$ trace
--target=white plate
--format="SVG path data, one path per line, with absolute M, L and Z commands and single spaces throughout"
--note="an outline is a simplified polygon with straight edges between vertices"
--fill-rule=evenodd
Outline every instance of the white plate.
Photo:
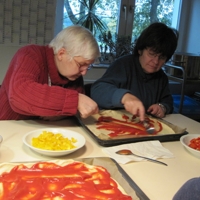
M 192 141 L 192 139 L 200 137 L 200 134 L 189 134 L 182 136 L 180 139 L 181 144 L 192 154 L 199 158 L 200 158 L 200 151 L 194 149 L 188 146 L 190 142 L 191 139 Z
M 53 128 L 44 128 L 42 129 L 38 129 L 27 133 L 23 138 L 23 143 L 30 148 L 36 152 L 41 154 L 43 155 L 56 157 L 57 156 L 61 156 L 69 154 L 79 149 L 85 145 L 85 138 L 80 134 L 76 132 L 69 130 L 65 129 Z M 73 136 L 77 141 L 74 145 L 76 146 L 76 148 L 69 150 L 61 150 L 57 151 L 51 150 L 45 150 L 37 148 L 32 146 L 31 142 L 33 137 L 38 137 L 43 131 L 47 131 L 55 133 L 60 133 L 64 136 L 62 137 L 68 137 L 70 140 Z

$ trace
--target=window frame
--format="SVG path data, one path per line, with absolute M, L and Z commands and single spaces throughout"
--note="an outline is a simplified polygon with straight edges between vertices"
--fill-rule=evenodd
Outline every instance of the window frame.
M 128 36 L 132 37 L 132 33 L 134 17 L 135 0 L 118 0 L 120 1 L 119 3 L 120 7 L 118 13 L 119 19 L 117 24 L 117 28 L 116 30 L 118 35 Z M 62 30 L 63 26 L 63 14 L 64 0 L 60 0 L 58 1 L 57 2 L 56 9 L 55 26 L 54 31 L 54 35 L 56 35 Z M 175 0 L 174 5 L 175 10 L 173 14 L 172 25 L 171 24 L 172 27 L 177 29 L 178 31 L 179 27 L 180 19 L 182 7 L 182 0 Z

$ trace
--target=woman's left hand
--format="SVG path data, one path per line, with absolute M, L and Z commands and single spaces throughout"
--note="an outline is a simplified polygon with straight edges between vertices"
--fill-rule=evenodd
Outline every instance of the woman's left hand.
M 159 118 L 164 118 L 165 117 L 165 113 L 161 106 L 158 104 L 154 104 L 152 105 L 148 108 L 147 112 Z

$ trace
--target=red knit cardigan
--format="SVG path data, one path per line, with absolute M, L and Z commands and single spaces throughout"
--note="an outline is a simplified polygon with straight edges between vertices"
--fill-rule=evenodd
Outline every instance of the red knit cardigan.
M 74 81 L 70 81 L 59 76 L 54 60 L 54 54 L 52 49 L 47 46 L 31 45 L 20 48 L 12 59 L 5 77 L 0 88 L 0 120 L 11 120 L 30 119 L 41 116 L 69 116 L 77 114 L 78 98 L 78 93 L 84 93 L 83 84 L 83 78 L 81 77 Z M 48 83 L 48 76 L 50 76 L 51 82 L 51 87 Z

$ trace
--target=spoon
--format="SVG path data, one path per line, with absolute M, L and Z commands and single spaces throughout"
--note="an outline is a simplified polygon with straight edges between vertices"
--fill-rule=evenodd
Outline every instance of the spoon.
M 150 127 L 145 130 L 150 134 L 153 134 L 155 132 L 155 128 L 154 127 Z
M 154 127 L 150 127 L 150 124 L 146 121 L 141 122 L 143 123 L 143 125 L 146 129 L 146 130 L 149 134 L 153 134 L 155 130 L 155 128 Z
M 154 162 L 167 166 L 167 164 L 159 161 L 157 160 L 142 156 L 135 154 L 131 151 L 127 149 L 123 149 L 118 151 L 117 150 L 116 154 L 123 155 L 133 155 L 137 157 L 143 158 L 148 160 Z

